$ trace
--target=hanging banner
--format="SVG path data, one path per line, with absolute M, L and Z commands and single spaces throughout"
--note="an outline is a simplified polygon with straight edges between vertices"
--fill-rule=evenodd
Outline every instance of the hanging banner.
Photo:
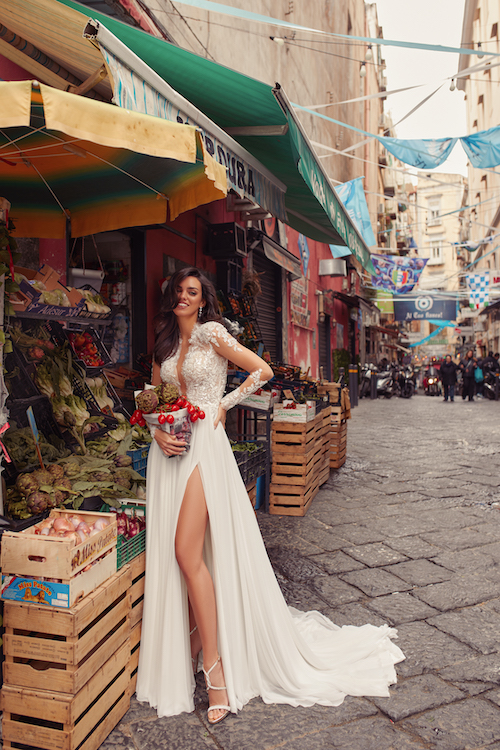
M 489 287 L 490 275 L 488 270 L 483 272 L 467 274 L 466 279 L 467 285 L 469 292 L 469 304 L 472 309 L 477 310 L 481 309 L 487 305 L 489 301 Z
M 298 241 L 298 245 L 300 253 L 303 275 L 307 278 L 307 273 L 310 255 L 307 239 L 303 234 L 299 234 Z
M 302 278 L 295 280 L 290 283 L 290 304 L 291 322 L 296 325 L 307 328 L 309 328 L 310 324 L 311 312 L 308 308 L 308 280 L 303 276 Z
M 452 321 L 456 320 L 457 312 L 457 301 L 454 299 L 446 299 L 430 296 L 421 296 L 410 299 L 393 298 L 395 321 L 431 320 L 436 323 L 439 321 Z
M 417 342 L 407 345 L 412 348 L 415 347 L 420 346 L 425 344 L 439 334 L 444 330 L 446 326 L 440 325 L 436 330 L 432 332 L 427 336 Z
M 372 284 L 375 289 L 383 289 L 390 292 L 400 294 L 405 294 L 411 292 L 417 283 L 424 268 L 428 260 L 423 258 L 409 258 L 397 256 L 381 255 L 371 255 L 373 265 L 376 273 L 372 278 Z

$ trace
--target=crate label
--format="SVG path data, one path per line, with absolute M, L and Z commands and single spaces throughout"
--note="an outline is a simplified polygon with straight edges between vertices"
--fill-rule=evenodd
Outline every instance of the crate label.
M 69 608 L 69 595 L 70 597 L 69 585 L 57 582 L 42 582 L 31 578 L 27 578 L 11 575 L 2 575 L 2 585 L 0 593 L 2 599 L 27 603 L 40 604 L 65 608 Z
M 95 557 L 107 547 L 115 542 L 117 538 L 117 527 L 113 524 L 111 527 L 105 528 L 101 534 L 77 548 L 71 560 L 71 569 L 74 570 L 82 565 L 87 561 Z

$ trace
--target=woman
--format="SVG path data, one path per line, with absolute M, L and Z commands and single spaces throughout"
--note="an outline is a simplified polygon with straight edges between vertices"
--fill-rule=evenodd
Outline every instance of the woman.
M 441 364 L 440 371 L 440 375 L 444 393 L 444 401 L 448 401 L 449 397 L 451 402 L 454 402 L 454 398 L 455 386 L 457 382 L 457 378 L 456 374 L 457 370 L 457 365 L 452 360 L 451 355 L 446 355 L 445 362 Z
M 221 324 L 214 288 L 195 267 L 174 273 L 165 291 L 157 327 L 154 354 L 153 385 L 163 380 L 176 385 L 189 401 L 205 410 L 206 420 L 194 422 L 191 444 L 186 452 L 185 443 L 159 430 L 154 431 L 147 472 L 148 511 L 145 596 L 137 690 L 138 700 L 150 702 L 161 717 L 193 710 L 194 674 L 201 648 L 209 702 L 208 721 L 215 724 L 259 694 L 264 701 L 306 706 L 315 704 L 340 705 L 346 694 L 388 696 L 388 685 L 396 681 L 394 665 L 405 657 L 390 639 L 396 633 L 388 627 L 339 628 L 318 612 L 305 613 L 287 607 L 269 563 L 252 508 L 224 430 L 226 411 L 273 377 L 271 368 L 257 355 L 241 346 Z M 222 398 L 225 389 L 228 359 L 250 374 L 240 387 Z

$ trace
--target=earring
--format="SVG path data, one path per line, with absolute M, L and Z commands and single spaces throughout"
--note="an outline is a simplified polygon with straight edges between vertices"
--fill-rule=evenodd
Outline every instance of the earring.
M 201 305 L 199 308 L 199 312 L 198 317 L 201 318 L 203 312 L 203 308 Z

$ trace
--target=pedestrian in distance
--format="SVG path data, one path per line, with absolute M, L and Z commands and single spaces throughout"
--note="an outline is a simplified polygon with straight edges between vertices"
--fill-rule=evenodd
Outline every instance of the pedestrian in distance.
M 474 372 L 474 377 L 476 389 L 476 394 L 477 398 L 483 399 L 484 379 L 483 365 L 483 361 L 480 359 L 478 359 L 476 365 Z
M 440 371 L 441 380 L 443 387 L 444 397 L 443 401 L 447 402 L 449 397 L 450 402 L 454 402 L 454 398 L 455 386 L 457 382 L 457 365 L 452 360 L 451 355 L 447 355 L 444 363 L 441 364 Z
M 208 694 L 208 722 L 214 725 L 239 710 L 253 698 L 260 695 L 265 703 L 284 703 L 294 706 L 340 706 L 346 695 L 387 697 L 397 675 L 394 666 L 405 657 L 392 640 L 397 632 L 388 625 L 340 628 L 318 611 L 303 612 L 287 606 L 263 544 L 258 524 L 224 427 L 226 412 L 270 380 L 274 373 L 267 363 L 229 334 L 220 315 L 214 285 L 195 267 L 186 267 L 173 274 L 164 292 L 156 327 L 152 385 L 174 386 L 194 405 L 201 407 L 206 418 L 196 419 L 188 449 L 186 441 L 154 427 L 148 467 L 145 591 L 137 685 L 137 700 L 149 703 L 161 717 L 194 711 L 195 678 L 201 661 Z M 241 385 L 225 395 L 228 360 L 250 374 Z
M 500 371 L 500 366 L 497 358 L 494 356 L 492 351 L 489 351 L 487 357 L 483 359 L 483 372 L 485 376 L 488 371 L 494 373 Z
M 467 351 L 465 360 L 459 364 L 463 375 L 462 396 L 462 400 L 466 400 L 467 396 L 470 402 L 474 401 L 475 385 L 475 370 L 477 361 L 474 357 L 473 349 Z

